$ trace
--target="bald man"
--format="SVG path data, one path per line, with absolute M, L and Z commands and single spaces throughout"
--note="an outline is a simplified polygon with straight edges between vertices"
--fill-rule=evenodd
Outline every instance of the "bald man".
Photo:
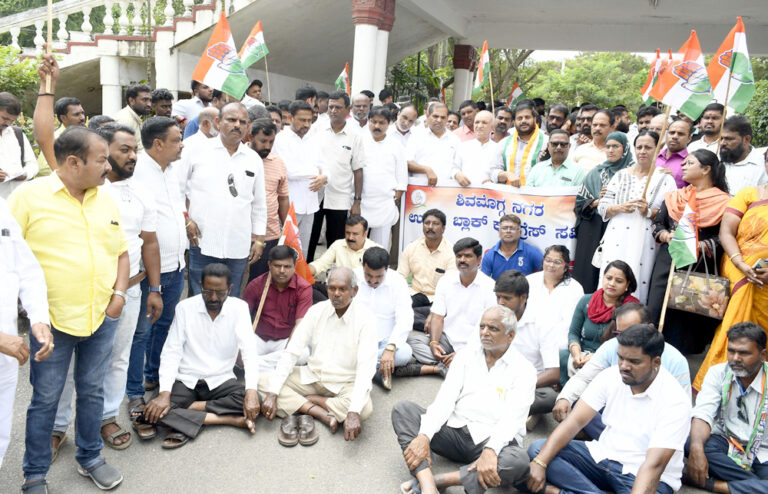
M 647 130 L 655 132 L 660 135 L 661 134 L 666 117 L 664 114 L 658 114 L 652 118 L 647 128 Z
M 483 110 L 478 112 L 475 116 L 473 126 L 475 138 L 461 143 L 458 148 L 458 154 L 457 167 L 453 169 L 452 176 L 460 186 L 478 186 L 485 182 L 491 181 L 490 173 L 491 167 L 501 167 L 501 147 L 490 138 L 492 130 L 493 116 L 491 112 Z
M 219 116 L 219 109 L 212 107 L 205 107 L 198 115 L 198 122 L 199 128 L 196 133 L 184 139 L 184 149 L 187 153 L 199 144 L 206 141 L 208 139 L 219 136 L 217 117 Z

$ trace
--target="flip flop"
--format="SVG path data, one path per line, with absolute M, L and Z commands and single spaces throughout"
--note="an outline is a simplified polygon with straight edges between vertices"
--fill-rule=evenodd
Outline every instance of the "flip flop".
M 140 440 L 144 441 L 152 439 L 157 436 L 157 427 L 153 424 L 147 423 L 142 420 L 143 416 L 139 416 L 131 420 L 132 426 Z
M 56 460 L 59 453 L 59 451 L 66 440 L 67 437 L 66 432 L 58 431 L 54 430 L 52 433 L 52 437 L 55 437 L 59 439 L 58 445 L 55 447 L 52 446 L 52 455 L 51 464 Z
M 298 421 L 298 442 L 303 446 L 310 446 L 316 443 L 319 438 L 319 432 L 315 426 L 314 418 L 309 415 L 300 415 Z
M 102 435 L 102 438 L 107 445 L 113 449 L 118 450 L 123 450 L 129 447 L 132 442 L 132 434 L 117 423 L 116 419 L 114 416 L 113 418 L 102 420 L 102 428 L 106 425 L 113 424 L 117 426 L 119 429 L 107 436 Z M 118 437 L 125 435 L 126 433 L 129 436 L 128 440 L 120 444 L 116 444 L 115 442 Z
M 184 434 L 179 432 L 172 432 L 165 437 L 162 444 L 162 448 L 167 449 L 175 449 L 179 448 L 183 446 L 188 442 L 190 438 Z M 179 441 L 174 443 L 167 443 L 168 440 L 173 441 Z

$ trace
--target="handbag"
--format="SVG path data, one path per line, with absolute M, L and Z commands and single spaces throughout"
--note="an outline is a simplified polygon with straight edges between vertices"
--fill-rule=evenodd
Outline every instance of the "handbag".
M 693 271 L 694 264 L 689 265 L 687 269 L 675 270 L 672 276 L 668 298 L 668 307 L 674 309 L 703 315 L 715 319 L 722 320 L 728 304 L 730 291 L 730 279 L 718 275 L 717 263 L 715 263 L 715 275 L 710 275 L 706 261 L 704 261 L 705 273 L 701 273 Z M 701 255 L 695 265 L 699 265 L 705 257 L 704 250 L 701 246 Z

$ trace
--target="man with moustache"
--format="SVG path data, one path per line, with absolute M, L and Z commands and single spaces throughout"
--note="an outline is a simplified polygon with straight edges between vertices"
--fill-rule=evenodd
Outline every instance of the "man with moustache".
M 416 480 L 403 482 L 400 492 L 434 494 L 450 486 L 463 486 L 466 493 L 479 494 L 492 487 L 509 486 L 526 481 L 528 457 L 522 447 L 525 430 L 524 424 L 533 396 L 536 379 L 534 367 L 515 349 L 513 342 L 517 333 L 517 321 L 512 310 L 502 306 L 493 306 L 484 311 L 479 323 L 479 345 L 473 345 L 457 353 L 446 378 L 432 404 L 426 409 L 412 402 L 399 402 L 393 407 L 391 418 L 407 466 Z M 457 471 L 435 475 L 432 471 L 431 456 L 433 452 L 464 465 Z
M 501 160 L 499 146 L 490 139 L 493 116 L 491 112 L 484 110 L 476 113 L 473 126 L 475 138 L 461 142 L 458 148 L 458 166 L 453 172 L 453 177 L 459 185 L 466 187 L 471 185 L 478 186 L 491 180 L 491 169 L 494 163 Z
M 617 105 L 612 107 L 610 111 L 614 115 L 616 123 L 615 130 L 627 134 L 630 130 L 630 126 L 629 113 L 627 109 L 624 105 Z
M 401 144 L 404 149 L 405 149 L 409 140 L 414 132 L 414 124 L 418 116 L 416 108 L 414 104 L 408 103 L 401 108 L 393 125 L 391 125 L 388 131 L 388 135 Z
M 366 219 L 361 216 L 349 216 L 345 222 L 345 238 L 338 240 L 332 244 L 321 257 L 309 264 L 310 272 L 314 275 L 325 272 L 334 266 L 341 266 L 353 269 L 362 266 L 362 261 L 364 253 L 368 248 L 380 246 L 367 236 L 368 230 L 368 223 Z
M 195 116 L 187 120 L 183 120 L 179 115 L 172 117 L 180 122 L 183 134 L 185 140 L 198 132 L 200 126 L 199 113 L 206 108 L 210 108 L 215 110 L 215 115 L 218 116 L 218 112 L 225 104 L 236 101 L 235 99 L 227 94 L 215 89 L 212 92 L 210 103 L 199 111 Z M 254 110 L 249 109 L 249 115 L 251 111 L 258 111 L 258 109 Z
M 458 112 L 454 111 L 449 111 L 446 122 L 446 129 L 450 132 L 455 132 L 460 127 L 461 121 L 461 116 Z
M 420 185 L 426 180 L 426 184 L 431 186 L 448 184 L 452 183 L 451 170 L 455 168 L 458 162 L 458 151 L 459 138 L 445 127 L 448 114 L 448 107 L 442 102 L 433 102 L 427 109 L 427 118 L 424 130 L 415 135 L 410 139 L 406 148 L 406 159 L 408 163 L 409 176 L 419 180 Z
M 724 116 L 724 106 L 720 103 L 713 102 L 706 106 L 700 118 L 699 128 L 702 133 L 701 139 L 691 142 L 688 147 L 688 153 L 692 152 L 696 150 L 704 148 L 716 153 L 718 152 L 718 145 L 722 123 Z
M 570 140 L 568 132 L 558 128 L 550 131 L 547 147 L 551 158 L 538 164 L 533 169 L 527 181 L 527 186 L 538 187 L 572 187 L 581 185 L 586 174 L 582 168 L 569 159 Z
M 768 489 L 768 445 L 762 440 L 765 428 L 766 398 L 766 376 L 768 372 L 766 342 L 766 334 L 763 328 L 752 322 L 744 322 L 732 326 L 728 331 L 727 362 L 712 366 L 708 371 L 696 400 L 691 427 L 690 443 L 685 483 L 711 492 L 741 494 L 763 493 Z
M 214 89 L 198 81 L 192 80 L 191 83 L 192 98 L 177 101 L 173 104 L 172 117 L 180 116 L 188 122 L 198 115 L 201 110 L 206 107 L 212 102 Z
M 327 175 L 323 174 L 324 163 L 316 141 L 308 135 L 311 126 L 312 114 L 312 108 L 306 101 L 295 101 L 289 105 L 292 117 L 290 124 L 277 134 L 274 143 L 273 152 L 285 162 L 287 181 L 290 194 L 290 199 L 293 203 L 298 225 L 303 254 L 307 256 L 315 214 L 319 209 L 319 202 L 318 191 L 327 183 Z
M 552 131 L 562 128 L 569 114 L 568 107 L 562 103 L 555 103 L 550 108 L 546 118 L 546 133 L 549 137 Z
M 737 194 L 743 188 L 756 186 L 768 183 L 764 156 L 751 145 L 752 137 L 752 127 L 748 119 L 742 115 L 735 115 L 726 119 L 723 127 L 720 145 L 720 158 L 725 168 L 726 179 L 728 184 L 729 192 L 732 196 Z
M 546 439 L 534 441 L 527 451 L 531 460 L 527 488 L 533 492 L 602 492 L 608 489 L 618 492 L 634 492 L 671 494 L 680 488 L 683 468 L 683 451 L 690 429 L 691 401 L 674 376 L 660 364 L 665 340 L 656 327 L 641 324 L 630 327 L 618 335 L 618 365 L 605 369 L 590 383 L 571 413 Z M 599 440 L 586 442 L 572 439 L 604 406 L 603 419 L 607 425 Z
M 573 161 L 580 166 L 587 173 L 596 166 L 606 161 L 605 146 L 607 136 L 615 129 L 615 116 L 608 110 L 601 109 L 595 112 L 591 119 L 591 134 L 592 140 L 585 144 L 580 145 L 573 153 Z
M 464 100 L 459 107 L 459 113 L 463 125 L 454 130 L 453 133 L 458 137 L 461 142 L 469 141 L 475 138 L 474 125 L 475 117 L 478 111 L 477 103 L 471 100 Z
M 172 93 L 167 88 L 158 88 L 151 92 L 151 106 L 154 116 L 158 116 L 171 117 L 174 97 Z
M 122 450 L 131 445 L 131 434 L 116 422 L 125 392 L 127 372 L 133 337 L 140 317 L 141 295 L 140 282 L 147 277 L 151 286 L 160 286 L 160 252 L 156 234 L 157 214 L 155 203 L 150 193 L 143 185 L 132 178 L 135 170 L 137 142 L 131 128 L 113 122 L 102 127 L 97 132 L 108 142 L 110 170 L 103 189 L 110 193 L 120 210 L 123 229 L 128 239 L 130 267 L 126 301 L 117 326 L 113 348 L 104 381 L 104 409 L 102 419 L 101 435 L 106 444 L 114 449 Z M 54 427 L 54 437 L 60 440 L 52 444 L 54 450 L 58 451 L 72 418 L 72 394 L 74 390 L 74 376 L 71 368 L 60 399 Z M 159 318 L 163 310 L 162 296 L 155 292 L 149 294 L 146 305 L 146 313 L 142 315 L 153 323 Z
M 272 151 L 277 132 L 276 126 L 267 118 L 262 118 L 254 121 L 251 125 L 250 147 L 259 155 L 263 163 L 267 213 L 267 223 L 265 239 L 265 246 L 260 259 L 250 266 L 249 281 L 267 272 L 268 268 L 267 262 L 270 250 L 276 246 L 282 233 L 282 226 L 285 222 L 290 206 L 289 190 L 286 167 L 282 159 Z
M 498 143 L 510 135 L 508 131 L 513 121 L 513 115 L 512 110 L 505 106 L 497 106 L 495 112 L 495 118 L 493 123 L 494 127 L 493 131 L 491 134 L 491 138 L 494 142 Z
M 242 141 L 248 130 L 248 113 L 244 105 L 236 102 L 228 104 L 221 108 L 218 120 L 220 134 L 197 153 L 190 153 L 186 158 L 189 178 L 186 187 L 188 210 L 186 229 L 189 241 L 190 270 L 189 279 L 192 293 L 196 295 L 201 291 L 200 283 L 203 268 L 210 263 L 222 263 L 232 271 L 232 297 L 239 297 L 242 279 L 247 265 L 256 262 L 263 252 L 267 221 L 267 212 L 263 162 L 257 153 Z
M 392 116 L 386 107 L 379 106 L 373 108 L 368 119 L 370 132 L 364 136 L 363 141 L 367 163 L 364 169 L 364 176 L 361 206 L 361 213 L 369 222 L 371 240 L 389 250 L 392 227 L 398 220 L 400 199 L 407 187 L 407 167 L 403 147 L 392 137 L 388 136 L 387 131 Z
M 661 151 L 657 157 L 656 162 L 657 171 L 669 174 L 674 178 L 678 188 L 683 188 L 688 184 L 682 179 L 683 164 L 689 152 L 686 148 L 691 141 L 692 125 L 687 121 L 682 119 L 678 119 L 669 124 L 666 134 L 666 145 Z
M 120 211 L 109 193 L 97 187 L 103 184 L 110 169 L 108 144 L 98 133 L 82 127 L 70 127 L 54 142 L 53 95 L 59 72 L 54 55 L 44 54 L 38 68 L 41 84 L 34 119 L 34 126 L 39 145 L 49 160 L 58 163 L 56 173 L 34 181 L 15 191 L 9 199 L 8 206 L 19 225 L 21 233 L 45 274 L 51 326 L 36 325 L 30 343 L 30 353 L 40 357 L 31 362 L 32 397 L 27 413 L 23 467 L 25 480 L 22 490 L 31 493 L 47 493 L 46 475 L 51 463 L 51 438 L 56 408 L 71 360 L 75 360 L 74 377 L 77 394 L 77 451 L 78 473 L 92 479 L 101 490 L 112 489 L 122 482 L 122 474 L 102 458 L 101 420 L 104 406 L 103 384 L 119 318 L 125 304 L 129 270 L 128 242 L 122 229 Z M 46 79 L 50 80 L 50 88 L 46 89 Z
M 576 120 L 576 133 L 571 136 L 571 146 L 572 150 L 576 149 L 580 146 L 588 143 L 592 141 L 591 130 L 592 120 L 595 114 L 600 108 L 596 105 L 587 103 L 579 109 Z
M 514 119 L 515 128 L 512 135 L 499 144 L 502 150 L 501 157 L 495 164 L 495 170 L 491 171 L 491 178 L 493 182 L 506 183 L 515 187 L 525 186 L 532 169 L 537 163 L 541 152 L 546 149 L 547 137 L 536 123 L 537 114 L 533 104 L 530 100 L 523 100 L 516 105 Z
M 454 244 L 453 248 L 457 270 L 448 273 L 438 281 L 433 303 L 425 325 L 425 332 L 412 332 L 407 341 L 413 351 L 413 355 L 419 363 L 427 365 L 437 365 L 440 369 L 440 374 L 444 377 L 456 353 L 470 343 L 472 331 L 485 309 L 496 304 L 493 292 L 494 281 L 479 270 L 482 257 L 482 246 L 475 238 L 465 237 Z
M 352 105 L 352 116 L 359 125 L 359 126 L 363 130 L 368 122 L 369 114 L 371 108 L 371 100 L 364 94 L 360 93 L 352 97 L 351 103 Z
M 137 153 L 143 151 L 143 146 L 141 142 L 141 127 L 144 118 L 150 115 L 152 110 L 151 101 L 151 88 L 145 84 L 131 85 L 126 90 L 125 94 L 126 106 L 114 115 L 115 121 L 132 129 L 137 140 L 138 149 Z

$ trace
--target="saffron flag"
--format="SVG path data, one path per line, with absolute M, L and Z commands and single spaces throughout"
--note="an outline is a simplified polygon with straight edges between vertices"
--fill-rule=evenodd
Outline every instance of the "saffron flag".
M 335 88 L 339 91 L 345 91 L 350 96 L 351 92 L 349 77 L 349 64 L 350 63 L 346 62 L 345 67 L 337 78 L 335 82 Z
M 695 190 L 690 197 L 680 220 L 668 247 L 669 253 L 673 260 L 676 267 L 685 267 L 697 261 L 698 249 L 698 214 Z
M 745 110 L 755 93 L 755 82 L 747 47 L 745 29 L 741 17 L 737 17 L 737 23 L 720 46 L 708 65 L 707 69 L 713 89 L 713 96 L 719 102 L 729 107 L 737 113 L 741 113 Z M 730 78 L 730 87 L 728 86 Z
M 296 265 L 296 273 L 310 284 L 314 284 L 314 278 L 310 270 L 307 262 L 303 254 L 301 246 L 301 240 L 299 234 L 298 224 L 293 203 L 291 203 L 285 222 L 281 236 L 277 245 L 286 245 L 292 247 L 298 254 Z M 310 239 L 304 239 L 306 242 Z
M 656 84 L 650 92 L 650 96 L 678 110 L 693 120 L 698 119 L 706 106 L 711 102 L 712 94 L 709 77 L 705 65 L 698 38 L 693 29 L 689 38 L 682 46 L 668 68 L 661 73 Z
M 261 21 L 258 21 L 254 27 L 240 50 L 239 55 L 244 68 L 249 67 L 269 53 L 264 37 L 262 29 Z
M 655 84 L 657 80 L 660 66 L 661 66 L 662 60 L 660 56 L 660 51 L 657 47 L 655 60 L 651 64 L 648 76 L 644 86 L 641 90 L 642 98 L 643 102 L 647 105 L 651 102 L 650 92 L 652 88 Z
M 192 75 L 192 79 L 225 93 L 240 101 L 248 86 L 249 81 L 237 52 L 234 41 L 225 15 L 222 11 L 220 18 Z
M 487 43 L 487 40 L 484 42 L 476 75 L 473 90 L 473 96 L 477 97 L 483 86 L 487 83 L 490 73 L 490 62 Z
M 507 101 L 507 107 L 511 107 L 516 104 L 521 100 L 526 98 L 524 93 L 517 83 L 515 83 L 510 93 L 509 97 Z

